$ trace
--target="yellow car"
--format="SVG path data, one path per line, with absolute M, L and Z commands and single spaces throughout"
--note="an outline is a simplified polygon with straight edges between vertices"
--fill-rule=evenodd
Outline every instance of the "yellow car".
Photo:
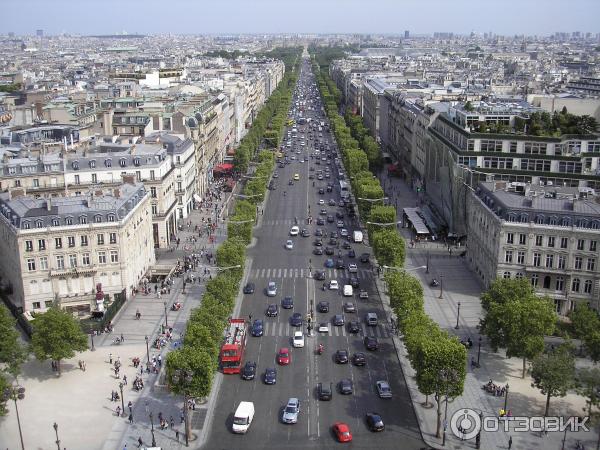
M 283 158 L 283 156 L 284 156 L 282 152 L 277 152 L 276 155 L 277 158 Z
M 298 181 L 300 178 L 299 174 L 295 173 L 293 179 L 296 181 Z

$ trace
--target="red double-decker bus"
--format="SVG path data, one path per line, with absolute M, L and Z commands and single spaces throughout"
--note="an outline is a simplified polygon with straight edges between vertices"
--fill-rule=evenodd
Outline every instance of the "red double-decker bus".
M 247 335 L 247 328 L 245 319 L 237 318 L 229 319 L 229 325 L 220 353 L 220 364 L 223 374 L 231 374 L 240 373 L 241 366 L 245 348 Z

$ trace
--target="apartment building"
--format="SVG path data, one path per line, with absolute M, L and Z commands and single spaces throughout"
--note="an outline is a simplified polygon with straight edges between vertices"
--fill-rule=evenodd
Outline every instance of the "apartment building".
M 568 188 L 526 183 L 497 181 L 480 183 L 468 197 L 466 211 L 468 228 L 467 255 L 469 265 L 487 287 L 496 277 L 511 278 L 528 278 L 538 294 L 550 296 L 553 300 L 558 314 L 565 315 L 578 303 L 588 303 L 600 310 L 600 203 L 593 189 L 581 187 Z
M 151 236 L 150 196 L 141 183 L 136 183 L 133 177 L 125 177 L 125 183 L 116 188 L 87 190 L 77 197 L 37 199 L 27 195 L 23 189 L 16 189 L 0 194 L 0 252 L 3 256 L 0 260 L 0 272 L 3 281 L 9 288 L 9 299 L 24 312 L 29 311 L 43 312 L 55 303 L 75 314 L 86 315 L 93 311 L 103 311 L 107 303 L 130 294 L 155 260 Z M 97 303 L 96 290 L 99 286 L 106 297 Z

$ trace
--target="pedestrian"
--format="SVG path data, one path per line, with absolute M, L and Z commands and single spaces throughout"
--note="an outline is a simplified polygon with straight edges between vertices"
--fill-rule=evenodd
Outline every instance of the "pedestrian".
M 116 415 L 119 416 L 120 416 L 121 412 L 121 410 L 120 406 L 117 406 L 116 409 Z
M 133 405 L 132 401 L 129 401 L 128 404 L 128 408 L 130 412 L 131 415 L 132 412 Z
M 124 341 L 124 336 L 122 332 L 120 335 L 121 343 L 125 342 Z
M 185 419 L 184 411 L 182 410 L 180 414 L 180 423 L 183 424 Z M 185 404 L 184 407 L 185 409 Z
M 172 416 L 170 416 L 170 428 L 173 429 L 174 427 L 174 420 Z
M 127 450 L 127 444 L 125 444 L 123 448 L 123 450 Z
M 112 364 L 113 364 L 113 360 L 112 353 L 109 353 L 109 363 Z
M 127 385 L 127 377 L 124 373 L 123 380 L 123 384 L 126 385 Z
M 133 424 L 133 417 L 132 413 L 130 413 L 128 419 L 130 424 Z
M 509 437 L 508 445 L 508 449 L 510 450 L 512 446 L 512 436 Z
M 141 437 L 141 435 L 138 439 L 138 448 L 141 448 L 142 444 L 143 446 L 143 441 Z
M 253 321 L 252 320 L 252 315 L 250 312 L 249 317 L 249 322 Z
M 179 431 L 177 430 L 175 430 L 175 436 L 178 443 L 179 441 Z

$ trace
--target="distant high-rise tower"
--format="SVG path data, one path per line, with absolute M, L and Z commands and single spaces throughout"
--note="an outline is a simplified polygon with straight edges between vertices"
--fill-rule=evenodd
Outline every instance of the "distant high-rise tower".
M 13 38 L 15 35 L 15 33 L 13 32 L 8 32 L 8 36 L 9 38 Z
M 43 37 L 44 35 L 44 30 L 42 29 L 37 29 L 36 31 L 36 35 L 39 37 Z
M 411 36 L 410 35 L 409 30 L 405 30 L 404 34 L 404 38 L 407 39 Z

